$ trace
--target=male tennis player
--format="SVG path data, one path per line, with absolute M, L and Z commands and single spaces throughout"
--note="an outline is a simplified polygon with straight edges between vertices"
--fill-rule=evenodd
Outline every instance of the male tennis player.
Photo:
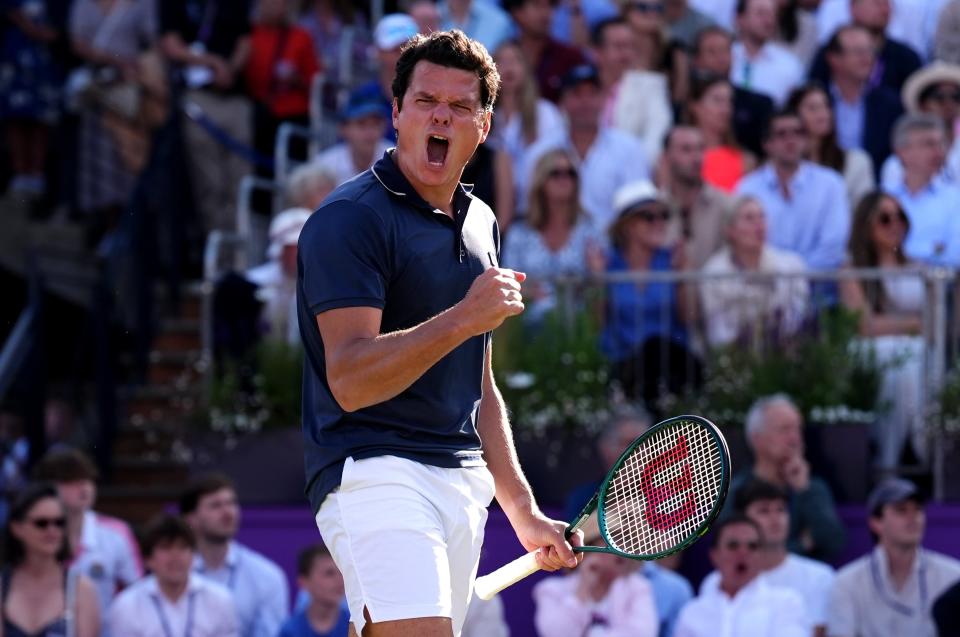
M 443 31 L 413 38 L 402 51 L 393 83 L 392 122 L 398 132 L 397 145 L 368 170 L 336 189 L 306 224 L 299 241 L 298 312 L 306 353 L 303 412 L 308 495 L 322 536 L 344 576 L 353 630 L 365 636 L 448 637 L 459 634 L 473 588 L 488 506 L 495 494 L 526 550 L 538 550 L 538 561 L 546 571 L 576 565 L 576 558 L 563 534 L 564 524 L 543 516 L 519 467 L 503 403 L 491 371 L 491 330 L 524 309 L 520 293 L 525 274 L 498 267 L 499 235 L 493 211 L 459 183 L 465 163 L 488 134 L 500 77 L 486 49 L 459 31 Z

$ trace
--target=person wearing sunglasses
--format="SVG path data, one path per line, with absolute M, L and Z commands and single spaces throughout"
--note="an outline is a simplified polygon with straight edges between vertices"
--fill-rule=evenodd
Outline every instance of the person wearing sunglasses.
M 759 551 L 764 541 L 759 525 L 748 517 L 739 514 L 715 524 L 711 530 L 712 544 L 708 555 L 719 576 L 716 586 L 703 586 L 699 595 L 684 607 L 679 616 L 673 637 L 713 637 L 717 635 L 734 635 L 738 637 L 809 637 L 812 633 L 807 610 L 801 597 L 794 591 L 769 584 L 761 575 Z
M 3 637 L 97 637 L 100 633 L 100 613 L 96 589 L 86 576 L 68 571 L 67 563 L 70 558 L 70 550 L 66 532 L 67 522 L 66 513 L 54 487 L 44 483 L 34 483 L 23 488 L 14 498 L 4 536 L 4 555 L 6 566 L 0 573 L 0 614 Z

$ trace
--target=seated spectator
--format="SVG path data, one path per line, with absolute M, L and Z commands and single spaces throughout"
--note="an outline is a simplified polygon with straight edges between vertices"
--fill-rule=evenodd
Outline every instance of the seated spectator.
M 635 65 L 636 69 L 659 75 L 666 78 L 670 103 L 675 111 L 679 111 L 689 98 L 689 80 L 690 70 L 687 45 L 671 35 L 666 20 L 667 7 L 662 0 L 649 0 L 642 2 L 620 1 L 620 15 L 633 28 L 637 59 Z M 676 4 L 678 0 L 670 0 L 667 4 Z
M 736 501 L 741 488 L 752 479 L 759 479 L 785 491 L 789 497 L 790 528 L 787 545 L 791 552 L 821 560 L 834 559 L 844 547 L 846 534 L 828 485 L 819 477 L 811 475 L 809 464 L 804 457 L 803 418 L 799 410 L 785 394 L 776 394 L 761 398 L 752 405 L 746 417 L 745 432 L 755 463 L 734 476 L 727 499 L 729 510 Z
M 669 199 L 676 212 L 676 234 L 685 242 L 692 268 L 698 269 L 723 246 L 723 224 L 731 205 L 730 197 L 705 181 L 702 175 L 705 150 L 704 134 L 698 128 L 686 125 L 677 125 L 668 132 L 664 140 L 664 150 L 656 171 L 659 188 Z
M 322 202 L 337 187 L 337 175 L 331 170 L 319 165 L 315 162 L 309 162 L 294 169 L 287 178 L 286 189 L 286 200 L 291 208 L 304 208 L 311 211 L 317 210 Z
M 794 591 L 769 585 L 763 577 L 759 577 L 760 567 L 758 555 L 763 539 L 758 525 L 749 518 L 739 515 L 718 523 L 711 529 L 712 541 L 710 559 L 718 574 L 716 586 L 704 587 L 699 595 L 684 607 L 677 621 L 673 637 L 714 637 L 717 633 L 747 637 L 809 637 L 812 631 L 802 600 Z
M 579 176 L 570 152 L 561 147 L 547 152 L 536 162 L 525 219 L 513 225 L 504 242 L 502 262 L 504 266 L 527 273 L 528 281 L 524 286 L 525 302 L 529 304 L 525 316 L 531 320 L 537 320 L 557 305 L 555 285 L 550 281 L 554 277 L 604 271 L 605 259 L 601 242 L 579 201 Z
M 790 525 L 787 494 L 782 490 L 763 481 L 753 481 L 746 484 L 737 494 L 736 510 L 757 524 L 762 537 L 757 556 L 761 576 L 767 584 L 795 592 L 802 600 L 816 637 L 825 637 L 829 599 L 835 575 L 831 567 L 821 562 L 788 552 L 787 541 Z M 701 592 L 717 588 L 720 580 L 720 573 L 712 572 L 701 585 Z
M 80 451 L 71 448 L 47 453 L 35 467 L 35 478 L 54 484 L 66 515 L 68 540 L 71 550 L 70 573 L 86 575 L 95 587 L 100 605 L 100 616 L 106 619 L 108 607 L 118 592 L 138 580 L 143 573 L 138 547 L 127 524 L 121 520 L 94 512 L 93 508 L 96 500 L 98 471 L 90 459 Z
M 337 0 L 311 0 L 303 3 L 303 13 L 298 24 L 309 33 L 314 46 L 316 60 L 322 61 L 324 77 L 332 87 L 350 90 L 359 85 L 375 80 L 374 58 L 371 54 L 373 39 L 365 10 L 361 5 Z M 330 96 L 332 105 L 334 97 Z
M 564 147 L 571 149 L 578 159 L 581 188 L 579 201 L 590 215 L 598 231 L 606 233 L 615 216 L 613 201 L 614 193 L 624 184 L 648 178 L 649 170 L 642 144 L 632 135 L 612 128 L 599 126 L 599 121 L 602 110 L 603 98 L 596 69 L 588 64 L 574 68 L 565 78 L 560 100 L 560 107 L 567 120 L 567 127 L 531 146 L 527 154 L 524 168 L 517 177 L 522 180 L 519 190 L 523 194 L 520 203 L 526 200 L 533 168 L 543 153 L 553 148 Z
M 690 5 L 689 0 L 662 0 L 662 10 L 667 31 L 670 38 L 678 41 L 687 49 L 691 48 L 696 38 L 703 29 L 714 24 L 714 20 L 707 14 L 702 13 Z
M 733 105 L 733 87 L 725 77 L 709 76 L 697 79 L 694 83 L 688 112 L 690 123 L 700 129 L 703 134 L 706 148 L 703 158 L 703 177 L 706 182 L 724 192 L 733 192 L 741 178 L 756 167 L 756 158 L 749 152 L 739 148 L 734 136 L 732 127 Z
M 397 4 L 399 9 L 413 18 L 417 25 L 419 34 L 427 35 L 435 31 L 442 30 L 441 23 L 442 18 L 440 8 L 438 4 L 435 0 L 400 0 Z
M 277 637 L 346 637 L 349 629 L 349 611 L 344 604 L 344 588 L 343 579 L 327 548 L 320 543 L 300 552 L 297 563 L 298 587 L 309 594 L 309 602 L 306 607 L 294 613 L 283 625 Z
M 955 135 L 956 124 L 960 115 L 960 65 L 944 63 L 936 60 L 930 65 L 919 70 L 910 76 L 904 85 L 901 96 L 904 105 L 908 113 L 915 114 L 927 113 L 938 117 L 943 121 L 947 146 L 949 150 L 942 168 L 936 177 L 945 183 L 956 186 L 960 184 L 960 138 Z M 891 189 L 900 184 L 903 178 L 903 166 L 898 156 L 894 153 L 884 162 L 881 172 L 881 183 L 884 189 Z
M 231 481 L 223 475 L 211 474 L 195 479 L 181 495 L 179 505 L 180 513 L 196 534 L 196 554 L 193 561 L 193 571 L 226 587 L 231 594 L 237 610 L 237 624 L 240 637 L 261 637 L 276 636 L 289 611 L 289 597 L 287 581 L 283 571 L 266 557 L 242 545 L 234 540 L 239 524 L 240 511 L 236 492 Z
M 793 91 L 788 99 L 787 109 L 799 115 L 803 126 L 809 135 L 808 159 L 814 163 L 831 169 L 842 175 L 846 186 L 849 209 L 853 210 L 865 194 L 875 189 L 876 185 L 872 160 L 866 152 L 859 148 L 842 149 L 838 143 L 833 108 L 826 91 L 817 84 L 808 84 Z
M 830 636 L 886 637 L 893 635 L 935 635 L 931 609 L 937 598 L 960 578 L 960 560 L 923 548 L 922 544 L 926 521 L 922 497 L 914 483 L 894 477 L 881 483 L 872 491 L 867 500 L 868 526 L 876 545 L 872 551 L 841 568 L 837 574 L 830 600 L 828 630 Z
M 800 117 L 795 113 L 787 111 L 776 114 L 770 121 L 763 135 L 768 162 L 742 179 L 737 188 L 737 193 L 755 196 L 761 203 L 767 217 L 770 246 L 798 253 L 804 260 L 807 267 L 814 270 L 828 270 L 838 268 L 842 263 L 849 234 L 850 220 L 845 183 L 837 172 L 806 160 L 808 139 Z
M 694 324 L 697 316 L 696 299 L 689 284 L 654 281 L 637 282 L 628 280 L 609 283 L 607 291 L 604 328 L 601 337 L 601 349 L 611 362 L 613 376 L 629 399 L 642 399 L 651 413 L 658 414 L 657 401 L 663 388 L 674 394 L 700 382 L 701 367 L 689 348 L 688 326 Z M 612 249 L 607 272 L 629 272 L 634 273 L 688 270 L 688 261 L 683 247 L 666 244 L 671 214 L 665 199 L 649 181 L 639 181 L 628 184 L 617 191 L 614 203 L 619 216 L 610 231 Z
M 737 199 L 725 220 L 724 231 L 728 245 L 709 260 L 702 270 L 708 274 L 735 273 L 764 273 L 772 276 L 763 278 L 741 277 L 708 279 L 703 282 L 700 289 L 707 339 L 711 346 L 726 345 L 739 339 L 746 345 L 759 341 L 772 331 L 787 338 L 800 327 L 808 307 L 809 285 L 805 278 L 775 275 L 803 272 L 805 267 L 802 259 L 794 253 L 779 250 L 768 245 L 766 217 L 759 201 L 748 196 Z
M 937 178 L 943 168 L 946 152 L 946 135 L 942 120 L 932 114 L 905 115 L 894 128 L 893 143 L 904 169 L 903 180 L 888 190 L 901 204 L 910 222 L 910 230 L 904 246 L 907 257 L 929 264 L 955 267 L 960 266 L 960 215 L 955 214 L 960 208 L 960 187 L 945 183 Z
M 510 34 L 512 26 L 511 17 L 496 3 L 492 3 L 485 0 L 440 0 L 437 4 L 440 16 L 440 28 L 444 30 L 459 29 L 469 37 L 478 41 L 491 52 L 495 51 Z
M 761 132 L 774 110 L 774 104 L 771 98 L 761 93 L 734 84 L 732 125 L 735 139 L 741 147 L 759 157 L 763 155 Z M 692 68 L 694 78 L 713 75 L 723 77 L 730 77 L 731 71 L 733 38 L 730 33 L 718 27 L 708 27 L 702 31 L 697 38 L 692 52 Z
M 533 594 L 536 609 L 534 619 L 538 634 L 542 637 L 565 637 L 571 635 L 629 635 L 639 637 L 656 637 L 659 625 L 650 584 L 646 579 L 632 576 L 633 564 L 628 558 L 602 553 L 593 553 L 585 556 L 584 561 L 571 574 L 549 577 L 534 585 Z
M 108 623 L 110 634 L 119 637 L 192 637 L 196 635 L 215 635 L 219 637 L 238 637 L 242 634 L 238 628 L 236 608 L 228 590 L 207 578 L 191 573 L 196 547 L 196 538 L 187 524 L 175 516 L 163 514 L 149 523 L 144 530 L 142 537 L 142 549 L 150 574 L 122 592 L 111 605 Z
M 68 570 L 70 552 L 66 530 L 66 515 L 53 487 L 45 484 L 26 485 L 12 500 L 4 540 L 4 568 L 0 574 L 0 617 L 2 621 L 2 633 L 5 637 L 69 635 L 80 637 L 98 637 L 101 621 L 96 589 L 87 577 L 79 572 Z M 134 633 L 113 633 L 117 635 Z
M 509 13 L 515 23 L 516 35 L 524 54 L 523 56 L 534 73 L 541 96 L 553 102 L 557 102 L 560 96 L 563 79 L 573 68 L 588 63 L 585 55 L 578 49 L 555 40 L 551 34 L 551 22 L 554 3 L 542 0 L 501 0 L 501 7 Z
M 389 120 L 388 113 L 380 96 L 372 94 L 369 87 L 362 87 L 352 92 L 340 113 L 338 131 L 343 141 L 321 152 L 313 161 L 320 167 L 326 169 L 336 175 L 338 186 L 371 167 L 393 144 L 384 138 L 382 133 Z
M 844 150 L 859 148 L 869 153 L 876 172 L 891 153 L 890 132 L 903 110 L 898 93 L 886 86 L 871 86 L 870 81 L 875 62 L 875 55 L 870 34 L 866 29 L 856 26 L 849 26 L 839 29 L 828 42 L 826 58 L 831 69 L 831 82 L 829 86 L 829 96 L 832 102 L 836 123 L 837 144 Z
M 672 116 L 667 78 L 661 73 L 638 68 L 639 58 L 633 30 L 625 18 L 615 17 L 600 22 L 593 30 L 592 43 L 605 104 L 601 116 L 601 125 L 614 127 L 638 137 L 643 143 L 649 165 L 655 164 L 662 147 L 663 138 L 672 121 Z
M 777 34 L 774 40 L 782 45 L 799 60 L 803 69 L 808 69 L 817 51 L 819 44 L 817 22 L 815 11 L 820 0 L 779 0 L 777 11 Z
M 960 0 L 948 0 L 942 8 L 937 21 L 935 33 L 934 48 L 934 59 L 950 64 L 960 64 Z
M 779 106 L 783 105 L 789 92 L 802 82 L 804 70 L 798 58 L 783 46 L 772 41 L 777 29 L 776 18 L 777 0 L 737 0 L 736 19 L 738 39 L 733 45 L 730 80 L 735 85 L 767 95 Z
M 880 279 L 844 279 L 841 284 L 841 297 L 845 306 L 860 314 L 860 335 L 868 340 L 877 363 L 883 366 L 883 377 L 877 402 L 882 406 L 876 420 L 873 435 L 876 451 L 875 467 L 882 473 L 893 473 L 899 464 L 904 450 L 908 443 L 916 457 L 924 460 L 928 457 L 927 440 L 921 394 L 924 352 L 922 312 L 927 301 L 923 278 L 915 273 L 911 276 L 888 275 Z M 903 251 L 904 243 L 910 231 L 910 221 L 897 201 L 889 195 L 876 192 L 865 197 L 855 212 L 849 247 L 850 266 L 856 268 L 906 269 L 912 264 Z

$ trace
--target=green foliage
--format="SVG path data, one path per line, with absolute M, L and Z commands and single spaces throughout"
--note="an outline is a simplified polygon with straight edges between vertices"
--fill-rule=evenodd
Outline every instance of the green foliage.
M 958 362 L 953 369 L 949 371 L 939 394 L 935 408 L 939 417 L 934 419 L 940 426 L 943 432 L 952 435 L 960 435 L 960 362 Z

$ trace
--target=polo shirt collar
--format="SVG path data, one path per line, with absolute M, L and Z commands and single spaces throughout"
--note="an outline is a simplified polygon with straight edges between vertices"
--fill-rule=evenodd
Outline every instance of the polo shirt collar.
M 383 187 L 393 196 L 404 198 L 411 205 L 428 212 L 434 212 L 438 210 L 424 200 L 416 191 L 396 164 L 393 158 L 396 148 L 391 148 L 377 161 L 371 169 L 374 176 Z M 461 210 L 465 213 L 472 198 L 471 191 L 473 186 L 459 183 L 454 195 L 454 210 Z
M 803 184 L 809 173 L 809 161 L 802 160 L 797 170 L 790 179 L 789 184 L 792 186 L 799 186 Z M 773 166 L 772 162 L 768 161 L 763 167 L 765 180 L 771 189 L 779 191 L 780 183 L 776 172 Z
M 239 557 L 239 548 L 236 542 L 230 540 L 224 562 L 220 568 L 232 569 L 236 567 Z M 194 556 L 193 565 L 193 570 L 203 572 L 207 570 L 207 566 L 201 554 L 197 551 Z

